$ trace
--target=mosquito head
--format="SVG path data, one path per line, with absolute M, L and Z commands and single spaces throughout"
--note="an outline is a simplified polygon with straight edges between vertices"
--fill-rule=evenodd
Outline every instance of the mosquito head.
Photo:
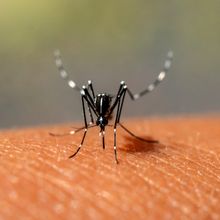
M 96 125 L 99 126 L 103 129 L 108 123 L 108 119 L 107 118 L 103 116 L 99 116 L 96 121 Z

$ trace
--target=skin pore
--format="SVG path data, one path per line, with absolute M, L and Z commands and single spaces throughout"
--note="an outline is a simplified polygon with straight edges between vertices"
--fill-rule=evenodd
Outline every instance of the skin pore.
M 115 164 L 113 146 L 113 127 L 106 128 L 106 150 L 102 149 L 101 139 L 98 128 L 91 128 L 79 153 L 72 159 L 67 158 L 76 151 L 82 137 L 82 133 L 61 137 L 51 137 L 48 132 L 65 133 L 71 129 L 69 125 L 44 127 L 4 131 L 0 132 L 0 219 L 45 219 L 49 220 L 64 219 L 167 219 L 220 219 L 220 118 L 213 116 L 205 117 L 197 117 L 141 119 L 125 120 L 125 126 L 142 138 L 159 140 L 159 144 L 148 144 L 134 138 L 118 127 L 117 140 L 119 165 Z

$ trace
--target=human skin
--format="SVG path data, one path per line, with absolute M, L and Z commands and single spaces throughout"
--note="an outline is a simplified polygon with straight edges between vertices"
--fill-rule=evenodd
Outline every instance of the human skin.
M 84 145 L 75 158 L 67 159 L 70 155 L 74 153 L 81 140 L 83 133 L 62 137 L 51 137 L 48 132 L 61 133 L 69 131 L 70 125 L 42 127 L 4 131 L 0 132 L 0 219 L 7 220 L 11 219 L 34 220 L 45 219 L 49 220 L 64 219 L 144 219 L 220 219 L 220 117 L 216 116 L 208 117 L 199 117 L 157 118 L 152 119 L 144 118 L 129 120 L 124 120 L 124 125 L 139 136 L 146 139 L 157 139 L 160 144 L 149 144 L 136 140 L 119 128 L 117 139 L 119 164 L 115 164 L 113 148 L 113 130 L 110 126 L 106 132 L 106 149 L 103 150 L 98 128 L 89 129 Z

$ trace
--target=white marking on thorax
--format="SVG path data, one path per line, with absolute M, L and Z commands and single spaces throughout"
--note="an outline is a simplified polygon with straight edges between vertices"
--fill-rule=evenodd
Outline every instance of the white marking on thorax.
M 103 98 L 101 96 L 100 103 L 100 114 L 102 114 L 102 108 L 103 102 Z

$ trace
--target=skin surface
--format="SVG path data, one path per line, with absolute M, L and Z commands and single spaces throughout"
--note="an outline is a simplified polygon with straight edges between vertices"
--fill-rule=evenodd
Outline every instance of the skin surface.
M 83 132 L 71 136 L 59 137 L 51 137 L 48 132 L 61 133 L 69 131 L 70 125 L 3 131 L 0 134 L 0 219 L 6 220 L 11 219 L 34 220 L 45 219 L 49 220 L 64 219 L 124 219 L 216 219 L 220 219 L 220 117 L 213 116 L 209 117 L 199 117 L 165 118 L 124 120 L 124 125 L 136 134 L 143 138 L 151 138 L 159 140 L 161 144 L 149 144 L 136 140 L 118 127 L 118 152 L 119 164 L 115 164 L 113 148 L 113 130 L 110 126 L 106 130 L 106 149 L 103 151 L 98 128 L 89 129 L 84 146 L 74 159 L 67 158 L 74 153 L 81 140 Z

